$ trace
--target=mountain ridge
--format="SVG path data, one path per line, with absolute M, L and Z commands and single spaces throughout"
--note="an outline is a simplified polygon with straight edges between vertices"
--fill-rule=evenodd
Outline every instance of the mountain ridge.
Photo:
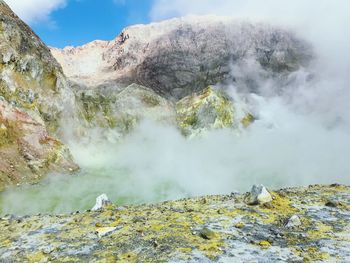
M 126 28 L 114 39 L 110 41 L 97 40 L 78 47 L 67 47 L 63 49 L 51 48 L 53 55 L 61 64 L 66 75 L 73 81 L 85 87 L 114 86 L 119 89 L 134 83 L 148 87 L 169 99 L 180 99 L 194 92 L 199 91 L 210 85 L 231 80 L 232 76 L 230 65 L 251 57 L 259 63 L 262 68 L 272 73 L 280 73 L 294 71 L 301 67 L 306 66 L 313 56 L 311 46 L 296 36 L 293 32 L 265 24 L 259 23 L 252 23 L 224 17 L 208 16 L 193 16 L 182 18 L 176 18 L 151 24 L 130 26 Z

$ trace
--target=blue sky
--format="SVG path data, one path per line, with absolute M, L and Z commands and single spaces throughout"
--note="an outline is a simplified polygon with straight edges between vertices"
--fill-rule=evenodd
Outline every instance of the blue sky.
M 120 33 L 123 28 L 131 24 L 140 23 L 148 23 L 150 19 L 148 14 L 151 7 L 151 0 L 135 0 L 120 2 L 109 0 L 96 1 L 96 0 L 75 0 L 67 3 L 65 7 L 57 9 L 50 14 L 50 21 L 34 21 L 31 25 L 33 29 L 42 39 L 48 45 L 58 47 L 63 47 L 69 45 L 81 45 L 96 39 L 110 40 Z
M 349 30 L 344 29 L 350 22 L 350 0 L 344 0 L 284 0 L 193 0 L 4 0 L 24 21 L 28 23 L 47 45 L 58 47 L 63 47 L 69 45 L 78 46 L 97 39 L 108 40 L 114 39 L 124 27 L 139 23 L 148 23 L 152 21 L 157 21 L 169 18 L 194 14 L 201 15 L 209 14 L 231 16 L 252 19 L 256 19 L 279 24 L 284 24 L 298 28 L 307 35 L 315 38 L 327 36 L 337 42 L 343 41 L 345 46 L 349 46 L 350 36 L 345 43 L 342 35 Z

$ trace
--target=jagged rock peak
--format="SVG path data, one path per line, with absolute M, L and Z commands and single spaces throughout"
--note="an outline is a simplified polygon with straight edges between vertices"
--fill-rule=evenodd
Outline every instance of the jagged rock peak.
M 117 37 L 111 41 L 96 41 L 80 47 L 60 49 L 52 49 L 52 53 L 62 65 L 67 76 L 80 85 L 92 87 L 110 85 L 122 87 L 135 83 L 151 88 L 165 97 L 179 99 L 212 85 L 227 81 L 235 81 L 235 77 L 231 67 L 247 59 L 254 59 L 260 67 L 269 74 L 282 74 L 297 70 L 301 67 L 306 66 L 312 57 L 312 50 L 310 45 L 296 36 L 293 32 L 265 24 L 242 21 L 227 17 L 209 16 L 189 16 L 146 25 L 137 25 L 128 27 Z

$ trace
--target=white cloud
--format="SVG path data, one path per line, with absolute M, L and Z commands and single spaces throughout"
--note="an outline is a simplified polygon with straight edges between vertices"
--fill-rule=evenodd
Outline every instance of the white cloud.
M 241 17 L 246 17 L 252 19 L 270 19 L 283 21 L 304 22 L 312 20 L 316 17 L 322 19 L 341 19 L 348 16 L 350 2 L 346 0 L 310 0 L 306 1 L 302 0 L 263 0 L 265 1 L 257 0 L 174 0 L 170 2 L 167 0 L 155 0 L 151 13 L 151 18 L 157 20 L 181 15 L 198 14 L 198 15 L 211 14 Z
M 156 21 L 174 17 L 190 15 L 221 15 L 247 19 L 254 21 L 264 21 L 281 26 L 284 25 L 296 29 L 299 34 L 314 44 L 319 53 L 325 56 L 330 55 L 338 63 L 345 60 L 344 55 L 350 60 L 350 53 L 346 52 L 350 44 L 350 34 L 347 28 L 350 23 L 350 1 L 346 0 L 264 0 L 174 0 L 170 1 L 166 0 L 155 0 L 149 15 L 152 20 Z
M 172 17 L 190 15 L 204 15 L 208 14 L 230 16 L 240 18 L 246 18 L 252 20 L 261 20 L 281 24 L 285 24 L 304 27 L 309 25 L 313 26 L 316 22 L 320 25 L 329 25 L 329 27 L 339 24 L 346 26 L 345 22 L 350 22 L 350 16 L 348 15 L 350 10 L 350 2 L 346 0 L 306 0 L 263 0 L 265 1 L 257 0 L 174 0 L 170 2 L 167 0 L 155 0 L 152 8 L 150 12 L 150 16 L 152 20 L 160 20 Z
M 52 23 L 50 19 L 50 14 L 54 11 L 65 6 L 68 0 L 5 0 L 6 2 L 19 17 L 27 23 L 32 24 L 36 22 L 42 22 L 44 21 Z

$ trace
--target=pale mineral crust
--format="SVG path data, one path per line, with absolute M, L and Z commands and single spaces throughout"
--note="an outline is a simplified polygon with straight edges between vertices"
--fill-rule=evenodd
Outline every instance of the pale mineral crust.
M 335 184 L 328 186 L 314 185 L 309 187 L 289 188 L 269 192 L 273 198 L 272 202 L 261 205 L 247 205 L 246 200 L 248 194 L 234 194 L 223 196 L 210 196 L 172 201 L 150 205 L 125 206 L 121 207 L 110 205 L 98 211 L 75 212 L 69 215 L 41 215 L 18 217 L 10 214 L 0 219 L 0 261 L 5 262 L 319 262 L 323 261 L 334 262 L 348 262 L 350 258 L 350 187 Z M 291 217 L 296 215 L 300 218 L 300 223 L 292 227 L 287 225 Z

